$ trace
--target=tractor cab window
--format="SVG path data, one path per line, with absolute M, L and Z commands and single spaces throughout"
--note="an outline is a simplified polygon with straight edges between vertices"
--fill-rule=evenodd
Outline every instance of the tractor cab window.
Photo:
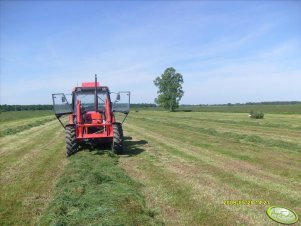
M 72 107 L 71 105 L 66 97 L 66 95 L 62 93 L 58 93 L 56 94 L 52 94 L 53 103 L 55 114 L 59 117 L 63 115 L 70 114 L 74 111 L 72 111 Z
M 115 100 L 113 103 L 113 112 L 118 112 L 125 113 L 125 114 L 129 113 L 130 109 L 130 92 L 128 91 L 121 91 L 117 93 L 114 94 L 116 95 Z
M 77 92 L 76 95 L 75 104 L 79 99 L 81 102 L 81 106 L 82 112 L 94 111 L 94 91 L 84 91 L 80 92 Z M 105 104 L 107 97 L 107 92 L 98 92 L 98 111 L 100 112 L 104 112 L 105 110 Z

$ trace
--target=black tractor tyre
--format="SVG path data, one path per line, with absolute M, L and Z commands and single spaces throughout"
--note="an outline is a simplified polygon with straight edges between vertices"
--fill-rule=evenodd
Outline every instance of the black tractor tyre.
M 118 154 L 122 154 L 123 150 L 123 133 L 122 124 L 120 123 L 114 123 L 113 126 L 113 136 L 112 149 L 113 153 Z
M 74 126 L 66 126 L 66 153 L 67 157 L 71 156 L 73 154 L 77 151 L 78 147 L 78 144 L 76 140 L 76 131 Z

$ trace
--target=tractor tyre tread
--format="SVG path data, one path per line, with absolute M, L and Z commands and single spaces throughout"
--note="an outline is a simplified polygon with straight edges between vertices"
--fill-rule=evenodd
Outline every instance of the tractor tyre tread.
M 123 150 L 123 133 L 122 124 L 120 123 L 114 123 L 113 126 L 113 134 L 112 151 L 116 154 L 122 154 Z
M 71 156 L 73 154 L 77 151 L 78 147 L 78 145 L 76 139 L 76 134 L 75 127 L 73 126 L 66 126 L 66 153 L 67 157 Z

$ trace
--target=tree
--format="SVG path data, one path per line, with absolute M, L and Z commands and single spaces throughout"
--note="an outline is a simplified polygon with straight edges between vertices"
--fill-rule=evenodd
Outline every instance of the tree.
M 156 92 L 159 94 L 157 98 L 156 97 L 155 102 L 166 109 L 170 109 L 168 110 L 173 111 L 179 107 L 179 102 L 185 92 L 182 89 L 183 80 L 183 76 L 179 73 L 176 73 L 176 71 L 174 68 L 170 67 L 165 70 L 161 77 L 157 77 L 154 81 L 155 86 L 157 86 L 159 90 Z

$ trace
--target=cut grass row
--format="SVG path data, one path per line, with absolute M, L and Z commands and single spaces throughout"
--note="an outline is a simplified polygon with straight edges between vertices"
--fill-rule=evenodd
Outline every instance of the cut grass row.
M 67 160 L 65 156 L 65 136 L 63 128 L 57 121 L 50 121 L 11 135 L 0 138 L 1 151 L 0 168 L 0 219 L 1 225 L 160 225 L 161 221 L 155 219 L 155 211 L 146 207 L 144 198 L 139 191 L 141 185 L 132 180 L 118 164 L 118 156 L 106 154 L 109 152 L 95 151 L 91 152 L 82 151 Z M 48 116 L 18 119 L 18 124 L 25 124 L 29 121 L 40 121 Z M 16 123 L 12 119 L 6 125 Z
M 8 123 L 0 129 L 0 137 L 3 137 L 8 135 L 12 135 L 29 129 L 33 127 L 37 127 L 38 126 L 43 125 L 48 122 L 55 120 L 56 119 L 52 116 L 43 116 L 45 117 L 32 118 L 34 119 L 26 120 L 25 122 L 25 120 L 21 122 L 19 121 L 16 123 Z
M 49 110 L 38 110 L 34 111 L 14 111 L 4 112 L 0 112 L 0 123 L 5 123 L 10 121 L 14 121 L 28 119 L 39 117 L 52 115 L 54 114 L 53 111 Z
M 270 161 L 265 161 L 266 158 L 271 156 L 280 163 L 290 162 L 290 164 L 283 164 L 285 168 L 278 171 L 281 172 L 285 171 L 288 176 L 291 169 L 296 173 L 295 167 L 301 164 L 300 153 L 300 148 L 295 149 L 292 147 L 300 145 L 296 143 L 288 143 L 293 145 L 291 146 L 281 145 L 281 147 L 269 142 L 275 140 L 279 143 L 285 143 L 286 138 L 285 131 L 283 134 L 283 140 L 276 139 L 271 137 L 265 142 L 256 142 L 256 139 L 242 140 L 236 139 L 244 136 L 245 131 L 249 131 L 247 127 L 241 127 L 239 132 L 235 133 L 225 132 L 218 134 L 215 129 L 213 130 L 210 124 L 210 128 L 206 128 L 206 124 L 193 122 L 193 124 L 189 123 L 185 124 L 177 118 L 178 112 L 175 116 L 165 113 L 170 117 L 165 119 L 164 115 L 158 114 L 159 115 L 153 114 L 153 120 L 148 122 L 149 118 L 143 120 L 140 113 L 129 119 L 130 123 L 134 124 L 153 132 L 175 139 L 181 139 L 182 142 L 189 144 L 194 144 L 199 147 L 208 148 L 213 151 L 239 159 L 246 161 L 254 162 L 254 163 L 259 161 L 264 167 L 269 166 L 274 169 L 273 163 L 269 165 Z M 260 136 L 252 133 L 248 136 L 257 138 L 258 137 L 263 140 Z M 301 138 L 301 134 L 294 134 L 296 140 Z M 221 126 L 217 123 L 214 128 L 220 128 Z M 264 128 L 262 128 L 261 133 L 265 132 Z M 199 115 L 204 113 L 193 113 Z M 236 117 L 235 113 L 232 117 Z M 233 136 L 229 138 L 229 134 Z
M 59 125 L 53 121 L 41 126 L 32 128 L 14 135 L 6 136 L 0 139 L 1 150 L 0 187 L 1 198 L 0 199 L 0 213 L 1 225 L 32 225 L 36 224 L 41 214 L 45 209 L 52 196 L 52 190 L 63 170 L 66 163 L 64 152 L 64 140 L 60 139 L 64 134 Z
M 167 118 L 161 117 L 146 118 L 138 116 L 140 117 L 135 118 L 136 123 L 140 124 L 144 124 L 151 127 L 152 129 L 156 129 L 158 123 L 163 128 L 174 128 L 174 130 L 181 130 L 183 133 L 183 135 L 188 134 L 192 132 L 218 137 L 222 139 L 226 139 L 230 141 L 241 143 L 252 143 L 258 145 L 262 145 L 266 147 L 272 147 L 276 149 L 284 149 L 299 152 L 301 151 L 301 145 L 299 142 L 301 137 L 299 133 L 295 133 L 295 138 L 296 142 L 287 141 L 284 139 L 276 139 L 270 136 L 267 136 L 266 140 L 262 134 L 258 135 L 251 133 L 246 134 L 245 131 L 249 131 L 244 128 L 240 128 L 240 132 L 233 132 L 222 127 L 215 125 L 205 128 L 206 124 L 201 123 L 191 122 L 188 120 L 179 121 L 171 117 Z M 223 131 L 219 131 L 218 132 L 219 128 L 223 128 Z M 283 132 L 282 138 L 286 136 Z
M 157 225 L 161 224 L 159 221 L 155 220 L 153 211 L 146 208 L 144 199 L 139 190 L 141 185 L 133 181 L 118 165 L 118 157 L 101 151 L 95 152 L 80 152 L 70 158 L 70 162 L 60 180 L 55 189 L 55 196 L 48 209 L 44 214 L 40 222 L 41 225 Z
M 175 111 L 184 113 L 191 112 L 204 112 L 227 113 L 249 113 L 252 111 L 258 111 L 266 113 L 277 114 L 301 114 L 301 104 L 297 103 L 299 104 L 279 104 L 275 105 L 265 104 L 240 105 L 233 105 L 229 106 L 223 105 L 217 105 L 199 106 L 195 105 L 187 106 L 179 106 L 181 107 Z M 165 109 L 158 107 L 139 107 L 133 106 L 134 111 L 140 111 L 138 110 L 145 111 L 162 111 L 162 112 L 166 111 Z
M 253 105 L 243 105 L 221 106 L 202 106 L 196 107 L 198 106 L 188 107 L 180 107 L 180 110 L 184 111 L 191 110 L 197 112 L 215 112 L 240 113 L 248 113 L 253 110 L 254 111 L 260 111 L 265 113 L 280 114 L 301 114 L 301 104 L 288 104 L 269 105 L 259 104 L 255 104 Z
M 8 135 L 12 135 L 30 129 L 30 128 L 39 126 L 51 121 L 55 119 L 53 115 L 53 111 L 48 111 L 44 110 L 46 111 L 21 111 L 1 112 L 0 115 L 0 137 L 3 137 Z
M 301 160 L 299 151 L 293 150 L 301 144 L 296 141 L 301 138 L 297 131 L 301 128 L 300 115 L 271 115 L 262 121 L 252 121 L 241 114 L 190 112 L 169 113 L 165 112 L 140 111 L 131 113 L 125 125 L 125 154 L 119 158 L 110 154 L 105 150 L 91 151 L 81 151 L 69 159 L 65 159 L 64 131 L 58 122 L 52 121 L 30 128 L 18 133 L 0 138 L 1 154 L 0 164 L 1 182 L 0 219 L 3 225 L 153 225 L 163 224 L 160 219 L 167 225 L 263 225 L 270 222 L 265 213 L 267 206 L 226 206 L 223 202 L 229 199 L 269 200 L 271 205 L 281 205 L 292 209 L 301 215 L 300 202 L 301 175 L 300 170 Z M 25 124 L 29 121 L 38 121 L 42 118 L 20 119 L 17 124 Z M 16 125 L 16 119 L 0 125 Z M 270 140 L 284 143 L 270 144 Z M 271 133 L 275 128 L 275 136 Z M 284 123 L 285 127 L 277 126 Z M 121 170 L 120 165 L 127 171 Z
M 126 125 L 127 134 L 139 140 L 145 140 L 146 144 L 142 147 L 141 154 L 132 158 L 121 158 L 121 162 L 130 175 L 148 186 L 142 190 L 151 208 L 159 207 L 164 221 L 169 225 L 179 224 L 184 225 L 262 225 L 270 222 L 265 213 L 267 206 L 223 206 L 223 201 L 229 199 L 269 200 L 270 205 L 283 205 L 293 209 L 299 213 L 301 210 L 299 206 L 301 199 L 299 192 L 301 185 L 300 165 L 301 161 L 299 151 L 292 151 L 292 146 L 279 145 L 271 146 L 267 142 L 245 141 L 238 141 L 226 136 L 218 136 L 220 126 L 218 122 L 207 127 L 206 123 L 198 122 L 193 119 L 200 118 L 206 118 L 223 117 L 217 113 L 213 116 L 207 113 L 188 113 L 193 120 L 186 119 L 182 122 L 181 117 L 184 113 L 149 112 L 132 113 Z M 241 121 L 236 114 L 228 114 L 226 119 Z M 295 124 L 294 114 L 291 121 L 289 117 L 285 118 L 288 125 Z M 247 127 L 238 126 L 237 131 L 247 131 Z M 273 117 L 272 123 L 277 123 L 278 117 Z M 264 133 L 265 127 L 261 126 L 261 132 Z M 240 137 L 241 133 L 232 134 Z M 294 136 L 300 136 L 296 132 Z M 183 198 L 188 201 L 184 203 Z
M 224 126 L 227 125 L 231 125 L 239 127 L 250 127 L 268 129 L 287 129 L 292 130 L 301 131 L 300 121 L 301 119 L 301 115 L 290 115 L 272 114 L 268 114 L 265 119 L 258 120 L 250 119 L 247 114 L 237 113 L 234 114 L 230 113 L 223 113 L 209 112 L 200 113 L 190 112 L 186 113 L 180 112 L 163 112 L 155 111 L 151 112 L 151 116 L 147 111 L 142 111 L 140 112 L 135 112 L 135 118 L 143 117 L 144 118 L 152 119 L 153 117 L 158 118 L 169 118 L 178 119 L 178 121 L 188 121 L 194 122 L 198 124 L 209 123 L 219 124 Z

